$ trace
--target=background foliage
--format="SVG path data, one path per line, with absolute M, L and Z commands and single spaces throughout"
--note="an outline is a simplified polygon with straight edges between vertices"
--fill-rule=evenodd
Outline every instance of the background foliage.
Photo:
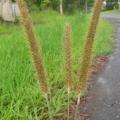
M 107 10 L 111 10 L 115 8 L 117 9 L 118 7 L 118 0 L 113 0 L 115 1 L 111 0 L 107 0 L 107 4 L 106 8 Z
M 93 7 L 94 0 L 63 0 L 63 6 L 64 12 L 68 13 L 72 13 L 77 10 L 80 10 L 85 11 L 86 4 L 87 2 L 87 9 L 90 10 L 91 10 L 92 5 Z M 59 8 L 60 0 L 27 0 L 29 6 L 31 10 L 44 10 L 49 8 L 50 9 L 56 10 L 59 11 Z M 117 9 L 118 7 L 118 0 L 106 0 L 107 4 L 105 9 L 107 10 L 111 10 L 115 8 Z

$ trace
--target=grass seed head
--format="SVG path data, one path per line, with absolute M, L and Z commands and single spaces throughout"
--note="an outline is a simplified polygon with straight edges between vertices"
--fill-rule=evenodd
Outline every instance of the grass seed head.
M 79 83 L 77 87 L 77 91 L 79 95 L 80 93 L 81 92 L 87 89 L 87 77 L 89 70 L 89 69 L 91 62 L 92 50 L 95 36 L 98 23 L 100 15 L 102 5 L 103 1 L 104 0 L 96 0 L 94 8 L 92 17 L 89 29 L 85 43 L 85 45 L 83 55 L 82 62 L 80 68 L 78 72 L 79 79 Z
M 64 38 L 64 52 L 65 66 L 65 86 L 67 87 L 68 93 L 71 88 L 72 86 L 72 61 L 71 48 L 72 50 L 71 45 L 71 33 L 72 35 L 71 31 L 72 33 L 71 27 L 68 23 L 65 25 Z
M 45 69 L 43 63 L 42 56 L 40 52 L 41 51 L 38 42 L 37 44 L 37 40 L 33 29 L 33 26 L 31 18 L 29 14 L 25 0 L 16 0 L 18 4 L 20 10 L 21 16 L 21 21 L 24 27 L 26 34 L 28 38 L 28 41 L 30 48 L 33 60 L 36 70 L 38 78 L 40 83 L 41 91 L 42 91 L 44 95 L 48 94 L 47 76 L 46 75 Z

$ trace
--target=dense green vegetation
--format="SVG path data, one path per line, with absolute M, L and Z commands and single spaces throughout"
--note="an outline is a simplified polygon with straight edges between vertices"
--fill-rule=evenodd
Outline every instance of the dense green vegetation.
M 40 92 L 38 83 L 34 74 L 35 72 L 33 68 L 30 54 L 23 29 L 19 25 L 15 24 L 6 24 L 4 23 L 0 25 L 0 104 L 1 102 L 0 109 L 0 119 L 3 120 L 43 120 L 43 117 L 48 116 L 47 109 L 46 111 L 47 106 L 45 101 Z M 40 13 L 33 13 L 32 15 L 35 25 L 35 30 L 37 34 L 38 39 L 41 44 L 44 57 L 45 65 L 47 69 L 49 78 L 49 84 L 51 91 L 51 107 L 52 109 L 51 114 L 54 116 L 58 116 L 63 114 L 66 108 L 67 104 L 67 100 L 66 96 L 67 94 L 64 88 L 64 78 L 63 55 L 63 36 L 64 26 L 67 21 L 71 24 L 73 33 L 73 58 L 74 78 L 74 82 L 76 82 L 76 72 L 79 65 L 79 59 L 82 53 L 85 36 L 87 31 L 90 18 L 90 15 L 81 15 L 65 16 L 61 16 L 57 13 L 53 11 L 48 13 L 47 11 L 44 11 Z M 113 32 L 112 25 L 105 21 L 101 20 L 99 25 L 95 43 L 94 48 L 94 56 L 105 55 L 111 53 L 113 48 L 112 34 Z M 71 96 L 75 96 L 73 92 Z
M 107 2 L 106 8 L 107 10 L 111 10 L 115 8 L 117 9 L 119 7 L 118 2 L 118 0 L 113 0 L 115 1 L 111 0 L 106 0 Z
M 115 13 L 116 14 L 120 13 L 120 10 L 107 10 L 109 11 L 104 11 L 103 14 L 111 14 Z
M 58 10 L 59 12 L 59 5 L 61 0 L 33 0 L 35 1 L 31 0 L 27 0 L 28 3 L 30 8 L 33 9 L 37 9 L 42 10 L 48 8 L 55 9 L 53 10 Z M 84 10 L 86 6 L 86 2 L 88 6 L 88 7 L 92 7 L 94 0 L 62 0 L 63 8 L 65 12 L 66 12 L 70 11 L 68 12 L 74 11 L 77 7 L 79 9 L 83 9 Z
M 71 13 L 77 11 L 75 10 L 79 10 L 86 11 L 87 8 L 87 10 L 91 10 L 91 9 L 95 0 L 27 0 L 29 7 L 31 10 L 39 10 L 37 11 L 42 10 L 44 10 L 49 8 L 50 9 L 56 10 L 59 11 L 60 1 L 62 1 L 63 9 L 65 13 Z M 107 10 L 118 9 L 119 7 L 118 0 L 106 0 L 106 5 L 105 10 Z

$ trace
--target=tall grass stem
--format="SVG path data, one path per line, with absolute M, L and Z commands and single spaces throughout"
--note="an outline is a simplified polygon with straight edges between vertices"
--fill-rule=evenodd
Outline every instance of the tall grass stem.
M 67 23 L 65 26 L 64 37 L 64 57 L 65 61 L 64 59 L 65 63 L 65 86 L 67 91 L 68 101 L 67 117 L 67 120 L 71 119 L 70 118 L 70 113 L 69 115 L 70 109 L 70 105 L 69 107 L 70 101 L 70 91 L 72 87 L 72 55 L 71 48 L 72 50 L 71 43 L 71 30 L 72 32 L 70 24 Z
M 75 113 L 74 120 L 78 120 L 79 119 L 80 107 L 80 97 L 82 96 L 78 96 L 77 101 L 76 110 L 75 108 Z
M 53 120 L 52 110 L 51 107 L 50 102 L 48 98 L 48 96 L 45 96 L 46 101 L 48 109 L 49 119 L 49 120 Z
M 81 95 L 79 94 L 81 93 L 85 91 L 86 91 L 87 87 L 87 81 L 88 73 L 90 68 L 89 68 L 91 63 L 92 53 L 93 46 L 94 40 L 96 33 L 97 28 L 99 20 L 101 9 L 103 1 L 104 0 L 96 0 L 94 7 L 91 21 L 90 25 L 86 39 L 84 48 L 82 60 L 79 71 L 78 70 L 78 75 L 79 81 L 77 87 L 78 98 L 76 110 L 75 115 L 75 119 L 73 120 L 78 120 L 78 115 L 80 100 Z
M 67 116 L 67 120 L 70 120 L 70 91 L 68 89 L 68 105 Z
M 28 38 L 28 42 L 30 47 L 30 50 L 32 55 L 33 61 L 37 74 L 38 79 L 40 83 L 40 87 L 44 97 L 46 98 L 47 106 L 48 106 L 49 118 L 50 120 L 54 120 L 53 119 L 51 114 L 50 103 L 48 99 L 48 90 L 47 77 L 45 69 L 43 62 L 41 51 L 41 48 L 37 41 L 37 39 L 35 33 L 33 29 L 33 25 L 32 20 L 31 18 L 28 10 L 27 7 L 25 0 L 17 0 L 17 1 L 21 14 L 22 25 L 24 26 L 25 31 Z

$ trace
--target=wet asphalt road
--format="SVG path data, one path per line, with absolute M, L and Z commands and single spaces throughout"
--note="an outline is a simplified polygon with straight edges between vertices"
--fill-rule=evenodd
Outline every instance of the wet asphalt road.
M 120 14 L 111 14 L 109 15 L 102 15 L 103 18 L 107 19 L 115 25 L 117 25 L 117 30 L 115 34 L 116 47 L 113 54 L 111 56 L 109 60 L 109 61 L 105 67 L 104 71 L 98 75 L 97 80 L 90 91 L 90 93 L 89 93 L 91 98 L 88 103 L 88 115 L 90 116 L 90 120 L 120 120 Z

